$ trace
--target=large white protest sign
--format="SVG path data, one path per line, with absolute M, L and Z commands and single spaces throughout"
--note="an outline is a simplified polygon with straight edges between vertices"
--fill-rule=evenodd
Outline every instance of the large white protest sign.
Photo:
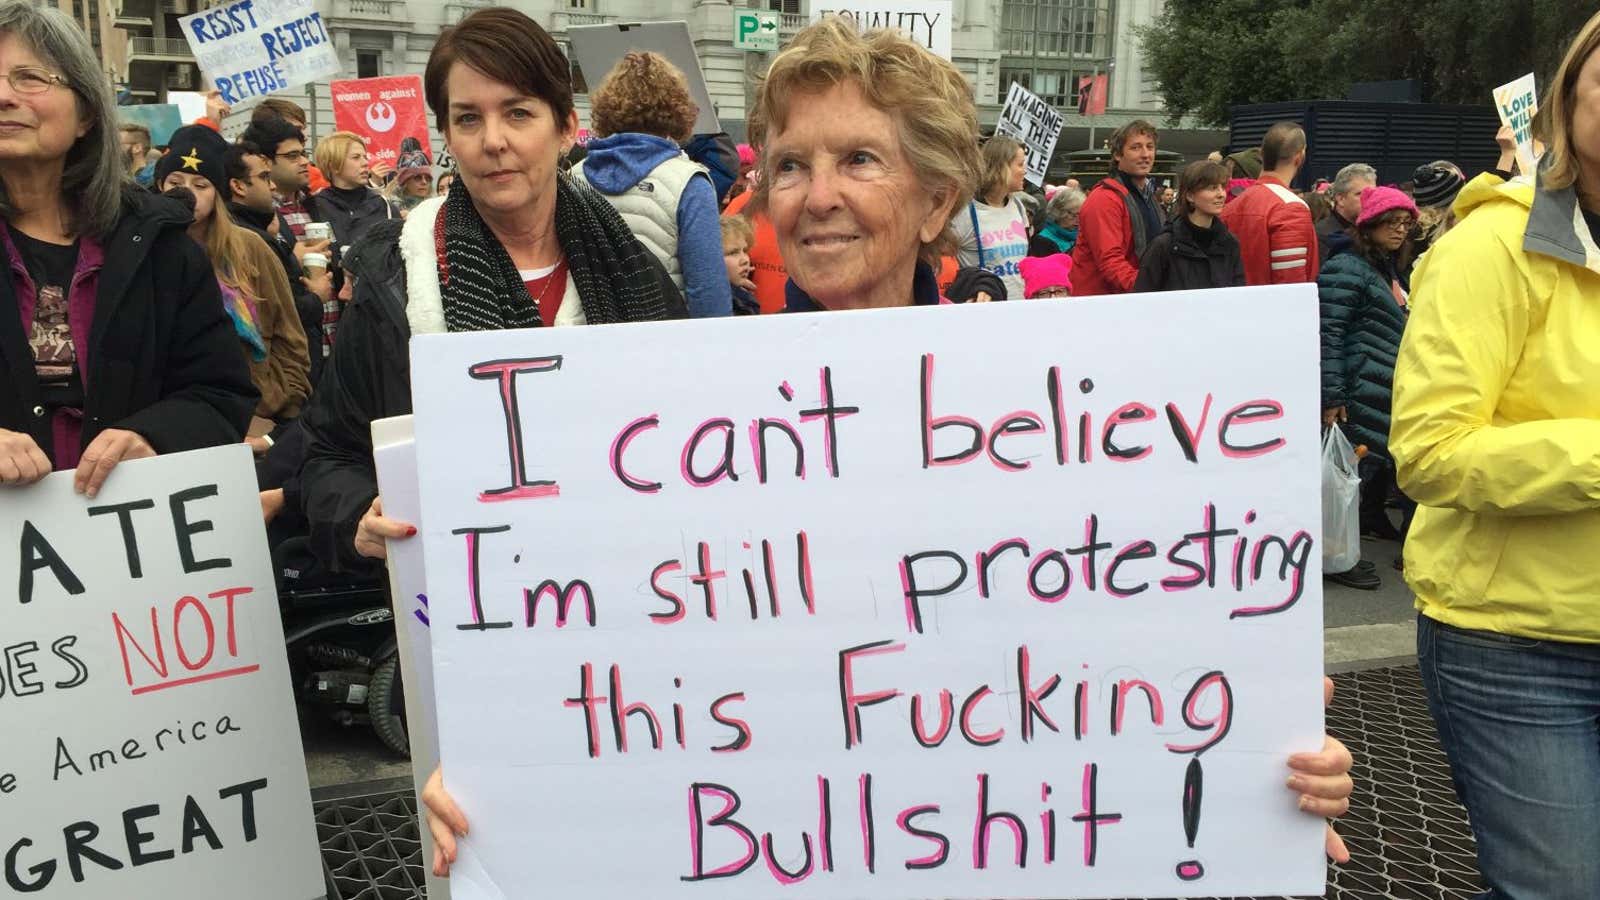
M 1022 143 L 1026 153 L 1027 167 L 1026 177 L 1029 182 L 1042 186 L 1065 120 L 1052 106 L 1017 82 L 1011 82 L 1007 100 L 996 127 L 996 134 L 1010 136 Z
M 0 843 L 9 888 L 46 898 L 229 898 L 235 900 L 305 900 L 325 895 L 303 754 L 250 452 L 239 446 L 120 464 L 94 501 L 74 493 L 72 472 L 54 474 L 36 486 L 6 490 L 0 510 L 0 584 L 18 587 L 8 598 L 0 686 Z
M 1516 142 L 1516 153 L 1519 169 L 1522 174 L 1530 176 L 1536 171 L 1537 159 L 1534 148 L 1533 120 L 1538 108 L 1538 103 L 1534 73 L 1530 73 L 1494 90 L 1493 97 L 1502 124 L 1511 128 Z
M 314 0 L 233 0 L 179 19 L 180 27 L 203 73 L 214 82 L 226 102 L 232 105 L 251 98 L 297 87 L 340 73 L 340 64 L 332 40 Z
M 1285 760 L 1322 746 L 1316 291 L 1303 285 L 1118 298 L 417 337 L 411 349 L 440 737 L 445 780 L 472 823 L 455 900 L 558 894 L 598 898 L 1110 897 L 1321 893 L 1322 822 L 1297 812 Z
M 945 59 L 952 59 L 952 0 L 817 0 L 812 7 L 812 22 L 828 16 L 840 16 L 852 20 L 861 31 L 877 28 L 896 28 Z
M 414 787 L 420 805 L 422 788 L 439 761 L 432 666 L 431 635 L 423 551 L 420 540 L 390 541 L 387 550 L 387 564 L 404 690 Z M 371 426 L 375 469 L 386 516 L 418 526 L 422 522 L 412 416 L 401 416 L 373 421 Z M 433 844 L 431 831 L 419 822 L 423 857 L 427 866 L 427 895 L 430 900 L 449 900 L 449 882 L 431 874 Z

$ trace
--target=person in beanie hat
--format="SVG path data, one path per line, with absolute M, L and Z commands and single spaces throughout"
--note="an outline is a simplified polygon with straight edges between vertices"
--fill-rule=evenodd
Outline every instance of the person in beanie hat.
M 1362 533 L 1391 540 L 1401 538 L 1416 506 L 1402 497 L 1404 524 L 1397 530 L 1386 511 L 1390 495 L 1398 493 L 1388 444 L 1395 361 L 1409 314 L 1407 291 L 1400 266 L 1419 212 L 1413 200 L 1395 187 L 1373 187 L 1362 193 L 1362 209 L 1350 245 L 1332 255 L 1317 277 L 1321 304 L 1322 400 L 1325 427 L 1343 427 L 1353 445 L 1366 445 L 1368 452 L 1361 462 L 1362 485 L 1360 513 Z M 1346 573 L 1328 573 L 1328 579 L 1357 589 L 1376 590 L 1380 581 L 1371 565 L 1360 565 Z
M 1454 225 L 1456 220 L 1452 207 L 1466 180 L 1460 168 L 1447 161 L 1435 161 L 1418 167 L 1413 173 L 1414 199 L 1419 209 L 1417 230 L 1413 237 L 1413 252 L 1405 273 L 1409 284 L 1410 270 L 1415 261 Z
M 1449 208 L 1467 181 L 1459 167 L 1447 161 L 1436 161 L 1418 167 L 1413 173 L 1414 199 L 1419 209 L 1436 208 Z
M 399 169 L 396 181 L 399 194 L 396 200 L 404 215 L 418 204 L 432 196 L 432 186 L 433 182 L 431 168 L 425 164 L 421 166 L 407 166 Z
M 1071 295 L 1071 273 L 1073 260 L 1070 255 L 1062 253 L 1044 257 L 1024 257 L 1019 264 L 1024 287 L 1025 299 L 1066 297 Z
M 249 436 L 253 449 L 264 454 L 271 444 L 265 437 L 278 425 L 297 416 L 310 391 L 308 346 L 285 270 L 271 248 L 255 233 L 234 223 L 226 208 L 227 171 L 224 159 L 230 146 L 220 135 L 205 126 L 193 125 L 178 129 L 170 138 L 168 153 L 156 162 L 154 177 L 157 189 L 193 205 L 194 218 L 187 230 L 191 238 L 205 250 L 215 270 L 222 301 L 250 368 L 251 380 L 261 395 Z

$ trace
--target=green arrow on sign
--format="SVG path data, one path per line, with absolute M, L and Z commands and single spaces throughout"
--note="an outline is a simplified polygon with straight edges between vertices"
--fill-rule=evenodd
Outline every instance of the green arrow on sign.
M 763 22 L 760 27 L 764 30 L 768 31 L 777 30 L 777 23 L 770 21 Z

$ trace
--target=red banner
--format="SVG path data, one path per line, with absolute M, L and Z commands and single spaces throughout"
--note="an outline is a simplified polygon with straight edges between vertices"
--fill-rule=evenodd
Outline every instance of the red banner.
M 1109 78 L 1107 74 L 1079 76 L 1078 81 L 1079 96 L 1078 101 L 1079 114 L 1087 116 L 1104 114 L 1106 110 Z
M 421 76 L 409 75 L 335 81 L 330 84 L 336 125 L 339 130 L 357 133 L 366 139 L 369 161 L 374 165 L 383 164 L 396 168 L 431 165 L 430 142 Z

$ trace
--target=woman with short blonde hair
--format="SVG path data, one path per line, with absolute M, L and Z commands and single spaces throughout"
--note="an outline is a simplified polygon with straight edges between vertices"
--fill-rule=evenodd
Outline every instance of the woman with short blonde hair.
M 353 246 L 375 224 L 400 217 L 398 208 L 383 193 L 368 186 L 372 169 L 363 137 L 352 132 L 336 131 L 318 141 L 313 156 L 315 165 L 329 181 L 329 186 L 311 196 L 308 208 L 313 220 L 328 223 L 333 233 L 331 248 L 338 271 L 336 279 L 342 291 L 343 248 Z M 334 315 L 332 323 L 325 319 L 325 325 L 336 325 L 338 317 Z

